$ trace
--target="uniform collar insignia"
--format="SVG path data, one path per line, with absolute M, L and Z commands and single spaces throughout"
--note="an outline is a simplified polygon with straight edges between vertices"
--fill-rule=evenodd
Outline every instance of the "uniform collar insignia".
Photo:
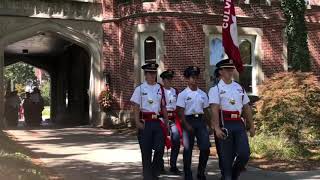
M 145 92 L 143 92 L 142 95 L 147 95 L 147 93 Z
M 188 96 L 187 100 L 191 100 L 193 98 L 189 97 Z
M 219 92 L 221 93 L 219 94 L 225 94 L 227 92 L 223 90 Z

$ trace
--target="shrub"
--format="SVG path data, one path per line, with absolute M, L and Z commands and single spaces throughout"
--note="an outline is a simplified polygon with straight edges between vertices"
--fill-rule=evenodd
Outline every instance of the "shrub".
M 112 99 L 112 95 L 109 87 L 108 85 L 100 94 L 98 100 L 99 98 L 99 103 L 101 107 L 104 111 L 106 111 L 110 110 L 113 98 Z
M 271 78 L 265 81 L 262 86 L 259 87 L 259 92 L 261 96 L 260 100 L 256 102 L 256 112 L 255 117 L 258 130 L 265 133 L 275 135 L 283 135 L 297 145 L 300 145 L 301 140 L 308 140 L 318 138 L 320 137 L 320 83 L 316 76 L 311 73 L 291 72 L 277 73 Z
M 255 158 L 263 158 L 272 159 L 285 160 L 300 159 L 301 157 L 305 157 L 309 152 L 303 149 L 296 146 L 292 143 L 285 137 L 281 136 L 277 136 L 262 134 L 260 134 L 252 138 L 250 138 L 250 144 L 251 156 Z

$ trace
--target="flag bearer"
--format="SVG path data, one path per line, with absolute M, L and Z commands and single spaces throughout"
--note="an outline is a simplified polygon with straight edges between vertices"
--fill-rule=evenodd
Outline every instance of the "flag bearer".
M 206 108 L 209 107 L 207 94 L 198 88 L 200 70 L 198 67 L 190 66 L 185 70 L 184 75 L 188 83 L 188 87 L 181 92 L 178 96 L 177 103 L 177 107 L 179 112 L 179 116 L 182 122 L 184 128 L 183 133 L 183 139 L 184 149 L 183 156 L 184 172 L 185 180 L 192 180 L 193 178 L 191 169 L 192 159 L 192 154 L 195 138 L 197 138 L 197 144 L 200 150 L 199 164 L 198 166 L 197 179 L 202 180 L 206 180 L 205 172 L 210 151 L 210 147 L 209 134 L 207 123 L 204 116 Z
M 220 80 L 218 84 L 210 89 L 209 94 L 209 102 L 211 106 L 212 116 L 212 120 L 214 125 L 215 133 L 217 137 L 217 146 L 219 149 L 219 160 L 223 180 L 236 180 L 240 177 L 240 172 L 244 170 L 249 159 L 250 153 L 248 138 L 246 132 L 245 124 L 242 120 L 241 116 L 248 122 L 250 130 L 249 131 L 251 136 L 254 136 L 255 132 L 252 117 L 252 113 L 249 104 L 249 99 L 244 89 L 236 82 L 232 80 L 235 67 L 232 60 L 228 59 L 221 61 L 216 65 L 220 76 Z
M 163 156 L 164 146 L 164 137 L 163 130 L 161 127 L 160 114 L 163 114 L 163 118 L 167 123 L 167 115 L 163 89 L 156 81 L 158 64 L 150 63 L 142 66 L 142 68 L 144 71 L 145 78 L 145 82 L 136 88 L 130 100 L 134 105 L 134 115 L 136 126 L 138 129 L 138 139 L 141 151 L 142 158 L 143 172 L 143 180 L 155 180 L 159 179 L 160 172 L 161 160 Z M 154 155 L 152 159 L 152 152 L 154 149 Z

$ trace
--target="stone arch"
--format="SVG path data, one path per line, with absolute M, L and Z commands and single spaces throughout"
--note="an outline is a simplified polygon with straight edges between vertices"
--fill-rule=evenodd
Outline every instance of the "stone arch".
M 54 22 L 49 20 L 35 24 L 25 28 L 17 30 L 3 36 L 0 40 L 0 93 L 1 91 L 0 100 L 0 117 L 3 118 L 4 116 L 4 100 L 3 95 L 4 91 L 3 86 L 3 78 L 4 56 L 4 50 L 6 46 L 13 43 L 36 35 L 43 32 L 51 32 L 57 35 L 66 40 L 78 45 L 86 50 L 90 56 L 90 64 L 91 62 L 90 73 L 89 102 L 89 116 L 91 124 L 98 125 L 101 121 L 101 117 L 99 109 L 98 100 L 98 96 L 102 87 L 103 82 L 102 78 L 102 49 L 99 44 L 99 42 L 85 34 L 74 29 Z

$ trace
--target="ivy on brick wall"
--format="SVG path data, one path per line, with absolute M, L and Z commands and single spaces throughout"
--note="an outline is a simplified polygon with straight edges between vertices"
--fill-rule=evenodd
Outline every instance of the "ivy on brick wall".
M 285 30 L 288 46 L 287 44 L 288 52 L 288 62 L 294 71 L 298 71 L 300 70 L 304 72 L 306 71 L 310 71 L 311 66 L 307 38 L 307 29 L 305 21 L 306 4 L 305 0 L 282 0 L 281 7 L 284 13 L 286 20 L 286 26 Z

